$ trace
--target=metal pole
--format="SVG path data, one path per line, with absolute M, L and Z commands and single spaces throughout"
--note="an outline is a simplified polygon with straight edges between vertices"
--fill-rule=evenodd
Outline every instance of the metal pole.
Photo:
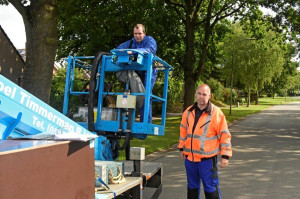
M 232 63 L 231 78 L 231 85 L 230 89 L 231 87 L 230 92 L 230 113 L 229 113 L 231 117 L 232 109 L 232 95 L 233 81 L 233 74 L 234 62 L 233 58 L 234 60 L 234 46 L 233 44 L 232 57 Z

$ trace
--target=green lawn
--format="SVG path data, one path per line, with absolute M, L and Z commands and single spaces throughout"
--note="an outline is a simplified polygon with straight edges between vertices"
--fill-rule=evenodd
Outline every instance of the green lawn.
M 179 134 L 179 129 L 181 117 L 168 117 L 166 120 L 165 136 L 149 136 L 144 140 L 133 139 L 131 142 L 131 146 L 141 147 L 145 147 L 146 155 L 160 150 L 166 149 L 178 142 Z M 251 104 L 249 108 L 245 105 L 237 107 L 236 105 L 232 106 L 232 114 L 233 115 L 229 116 L 229 106 L 221 108 L 225 115 L 228 122 L 229 123 L 242 117 L 259 112 L 269 107 L 274 105 L 278 105 L 294 101 L 297 101 L 291 98 L 277 97 L 275 99 L 269 98 L 259 98 L 259 105 Z M 124 151 L 121 150 L 119 160 L 125 159 Z

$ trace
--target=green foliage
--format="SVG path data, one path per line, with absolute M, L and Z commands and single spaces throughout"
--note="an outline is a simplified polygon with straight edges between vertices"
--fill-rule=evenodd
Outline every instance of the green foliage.
M 206 83 L 210 86 L 212 95 L 212 99 L 215 100 L 223 101 L 224 99 L 223 92 L 224 88 L 222 84 L 216 80 L 212 78 L 210 78 Z
M 169 77 L 168 88 L 167 107 L 167 111 L 170 112 L 181 112 L 182 110 L 183 87 L 183 81 L 181 81 L 177 78 L 173 76 L 172 72 L 170 76 Z M 164 76 L 162 73 L 158 73 L 158 75 L 157 79 L 153 88 L 153 93 L 159 97 L 163 97 L 164 80 Z M 163 103 L 155 103 L 154 101 L 153 106 L 153 113 L 156 114 L 161 114 L 162 104 Z
M 8 5 L 9 4 L 8 0 L 0 0 L 0 5 Z
M 223 93 L 223 97 L 224 101 L 226 104 L 230 104 L 231 89 L 229 88 L 224 88 Z M 232 103 L 234 104 L 238 102 L 239 98 L 237 93 L 235 89 L 232 89 Z
M 168 104 L 168 109 L 173 110 L 181 105 L 183 98 L 182 93 L 184 81 L 190 80 L 188 84 L 197 84 L 197 80 L 205 82 L 211 77 L 223 83 L 228 88 L 231 75 L 232 61 L 234 61 L 234 87 L 240 90 L 250 89 L 254 91 L 261 90 L 265 87 L 275 87 L 280 79 L 285 79 L 290 75 L 289 70 L 291 64 L 284 61 L 287 57 L 283 59 L 281 50 L 287 48 L 284 44 L 285 36 L 279 35 L 283 33 L 279 26 L 270 23 L 270 17 L 264 17 L 258 7 L 258 3 L 251 0 L 237 2 L 229 0 L 221 1 L 177 1 L 171 0 L 165 1 L 161 0 L 155 1 L 150 0 L 140 1 L 129 0 L 103 1 L 70 1 L 59 1 L 59 32 L 60 40 L 57 58 L 65 57 L 69 54 L 76 55 L 93 55 L 98 51 L 109 51 L 123 42 L 132 38 L 132 28 L 137 22 L 145 25 L 147 35 L 151 35 L 156 39 L 158 46 L 157 55 L 173 66 L 175 70 L 169 83 Z M 231 26 L 231 21 L 227 20 L 227 16 L 234 16 L 243 26 Z M 268 6 L 280 8 L 286 3 L 278 1 L 268 1 Z M 158 80 L 155 89 L 161 94 L 163 81 Z M 194 100 L 194 94 L 190 91 L 184 95 L 189 95 Z M 279 66 L 283 64 L 287 68 L 286 72 Z M 257 41 L 248 41 L 247 38 L 256 38 Z M 160 106 L 153 106 L 159 112 Z M 184 89 L 191 88 L 191 85 L 186 85 Z M 222 49 L 220 44 L 228 47 Z M 224 60 L 227 60 L 223 71 Z
M 299 12 L 300 2 L 297 0 L 274 0 L 270 1 L 260 1 L 260 4 L 265 7 L 271 9 L 275 12 L 276 12 L 276 16 L 271 18 L 272 23 L 282 27 L 283 30 L 287 30 L 286 33 L 290 36 L 286 38 L 291 41 L 296 41 L 299 49 L 299 43 L 300 25 L 299 27 L 300 21 L 300 17 Z
M 297 70 L 298 64 L 297 62 L 292 61 L 292 57 L 294 56 L 295 52 L 295 47 L 290 44 L 286 44 L 284 45 L 285 49 L 284 54 L 285 60 L 281 74 L 278 76 L 273 77 L 271 82 L 265 85 L 265 86 L 264 90 L 268 93 L 272 94 L 273 97 L 275 94 L 280 92 L 280 89 L 289 89 L 298 85 L 299 85 L 299 78 Z
M 52 82 L 50 98 L 50 106 L 51 106 L 60 112 L 62 112 L 63 107 L 64 95 L 65 88 L 66 74 L 66 69 L 67 68 L 63 67 L 59 69 L 58 70 L 56 74 L 54 74 Z M 83 78 L 82 73 L 77 68 L 75 71 L 75 78 L 73 86 L 73 91 L 82 91 L 84 85 L 87 81 L 87 80 Z M 80 97 L 70 95 L 69 104 L 69 108 L 70 112 L 74 113 L 78 111 L 78 107 L 81 103 L 82 105 Z
M 133 28 L 135 24 L 140 23 L 144 24 L 146 29 L 146 34 L 152 36 L 156 39 L 158 46 L 158 50 L 157 55 L 165 60 L 172 65 L 174 65 L 178 54 L 180 51 L 180 43 L 178 38 L 182 36 L 183 31 L 178 24 L 179 20 L 174 11 L 167 10 L 164 1 L 153 1 L 149 0 L 143 1 L 124 0 L 120 1 L 81 1 L 72 0 L 68 1 L 60 1 L 59 6 L 59 23 L 60 45 L 58 53 L 58 58 L 65 57 L 70 53 L 74 55 L 93 55 L 99 51 L 106 51 L 108 52 L 116 47 L 121 43 L 133 38 Z
M 157 55 L 175 67 L 174 75 L 179 77 L 188 71 L 188 76 L 194 72 L 194 84 L 202 72 L 201 78 L 207 79 L 212 73 L 216 79 L 220 71 L 215 63 L 218 52 L 217 42 L 222 39 L 228 30 L 228 20 L 223 24 L 223 19 L 235 13 L 244 12 L 246 7 L 251 6 L 251 1 L 247 1 L 243 3 L 230 1 L 230 0 L 213 2 L 213 4 L 189 1 L 183 2 L 158 0 L 158 1 L 147 0 L 143 1 L 124 0 L 120 1 L 79 1 L 72 0 L 68 1 L 60 1 L 59 6 L 59 27 L 60 43 L 58 53 L 58 58 L 64 57 L 71 53 L 73 55 L 93 55 L 98 51 L 108 51 L 114 48 L 123 42 L 132 38 L 132 28 L 135 23 L 143 23 L 146 28 L 146 34 L 154 37 L 158 44 L 158 50 Z M 206 57 L 208 58 L 207 67 L 203 68 Z M 186 94 L 194 97 L 194 93 L 190 92 Z M 182 69 L 186 66 L 191 68 Z
M 227 61 L 224 68 L 224 77 L 230 77 L 233 70 L 233 79 L 235 86 L 239 82 L 243 85 L 245 85 L 245 90 L 250 90 L 254 92 L 262 90 L 266 84 L 270 84 L 273 78 L 280 76 L 283 69 L 285 59 L 283 49 L 281 48 L 282 44 L 282 38 L 272 30 L 268 30 L 266 26 L 260 26 L 260 31 L 263 33 L 260 38 L 252 38 L 244 32 L 243 26 L 236 24 L 233 27 L 233 33 L 227 37 L 224 43 L 224 51 Z M 227 78 L 227 82 L 231 80 Z
M 171 75 L 169 79 L 168 99 L 168 104 L 167 111 L 172 112 L 181 112 L 183 107 L 182 108 L 183 94 L 183 81 L 179 79 L 174 77 Z
M 179 90 L 175 88 L 180 84 L 177 80 L 182 82 L 183 72 L 181 66 L 184 59 L 184 42 L 183 38 L 185 30 L 180 23 L 180 19 L 174 10 L 168 8 L 164 1 L 154 1 L 150 0 L 140 1 L 127 0 L 117 1 L 103 1 L 99 2 L 93 1 L 79 1 L 72 0 L 68 1 L 60 1 L 59 6 L 59 28 L 60 42 L 57 59 L 64 57 L 70 54 L 75 55 L 94 55 L 99 51 L 106 51 L 108 52 L 116 47 L 121 43 L 133 38 L 133 26 L 137 23 L 141 23 L 145 25 L 146 30 L 146 34 L 154 37 L 158 46 L 157 55 L 175 68 L 170 77 L 174 79 L 174 83 L 170 80 L 168 95 L 168 102 L 171 107 L 177 107 L 175 104 L 182 100 L 177 95 L 181 95 L 182 91 L 182 86 Z M 163 87 L 163 80 L 158 76 L 153 92 L 159 96 L 161 95 Z M 161 109 L 161 105 L 153 104 L 154 113 L 159 113 Z
M 184 98 L 184 106 L 185 108 L 191 104 L 194 98 L 194 89 L 197 81 L 200 78 L 204 81 L 213 75 L 217 75 L 219 73 L 217 59 L 216 59 L 219 49 L 217 43 L 222 40 L 229 26 L 225 26 L 229 23 L 225 18 L 237 14 L 244 14 L 246 9 L 244 8 L 250 8 L 253 3 L 252 1 L 232 1 L 228 0 L 222 1 L 194 1 L 190 0 L 186 1 L 175 1 L 169 0 L 166 1 L 169 6 L 175 10 L 180 17 L 185 29 L 184 48 L 185 46 L 185 55 L 182 66 L 184 73 L 184 88 L 186 92 Z

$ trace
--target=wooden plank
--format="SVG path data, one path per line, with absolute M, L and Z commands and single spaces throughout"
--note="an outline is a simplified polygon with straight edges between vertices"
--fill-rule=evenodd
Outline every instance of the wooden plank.
M 95 193 L 95 198 L 98 199 L 110 199 L 114 198 L 114 196 L 113 192 L 115 192 L 117 196 L 118 195 L 119 195 L 126 191 L 131 189 L 139 185 L 142 186 L 142 178 L 140 177 L 125 177 L 126 181 L 124 183 L 118 184 L 110 184 L 108 185 L 112 191 L 108 190 L 109 191 L 100 191 Z

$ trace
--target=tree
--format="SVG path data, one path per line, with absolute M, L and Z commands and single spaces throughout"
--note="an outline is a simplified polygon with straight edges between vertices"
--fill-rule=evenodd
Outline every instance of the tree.
M 276 93 L 280 93 L 280 89 L 287 89 L 294 86 L 300 86 L 299 82 L 300 80 L 298 76 L 297 71 L 298 64 L 294 61 L 292 61 L 292 58 L 295 54 L 296 49 L 295 48 L 292 44 L 289 43 L 284 45 L 285 49 L 284 52 L 285 62 L 283 66 L 283 70 L 279 76 L 275 76 L 273 77 L 271 82 L 267 83 L 264 90 L 268 93 L 270 93 L 273 97 L 274 98 Z
M 275 33 L 274 31 L 268 30 L 263 26 L 261 26 L 261 30 L 263 37 L 258 40 L 252 40 L 249 35 L 244 32 L 242 28 L 238 23 L 233 26 L 233 33 L 227 37 L 224 43 L 224 51 L 228 61 L 225 65 L 225 71 L 234 73 L 235 81 L 238 81 L 245 85 L 246 90 L 248 95 L 247 100 L 248 98 L 247 106 L 250 106 L 250 95 L 251 91 L 257 94 L 259 90 L 263 89 L 264 85 L 271 82 L 273 77 L 279 76 L 283 68 L 284 60 L 283 51 L 279 45 L 281 41 L 280 36 Z
M 70 54 L 87 55 L 94 55 L 99 51 L 106 51 L 108 52 L 116 47 L 121 43 L 133 37 L 133 26 L 138 23 L 144 24 L 146 29 L 146 34 L 154 37 L 158 44 L 158 50 L 157 55 L 162 58 L 172 62 L 178 53 L 175 52 L 179 51 L 181 43 L 178 42 L 182 36 L 183 32 L 177 21 L 179 20 L 174 11 L 167 10 L 163 0 L 155 1 L 150 0 L 140 1 L 133 0 L 111 1 L 86 1 L 69 0 L 59 2 L 59 41 L 58 58 L 66 57 Z
M 195 85 L 201 75 L 208 72 L 204 78 L 209 78 L 210 71 L 215 71 L 215 65 L 216 49 L 213 41 L 220 40 L 226 31 L 226 27 L 222 23 L 225 18 L 236 13 L 241 13 L 245 12 L 242 8 L 250 7 L 252 0 L 242 1 L 218 1 L 210 0 L 194 1 L 190 0 L 186 1 L 154 1 L 150 0 L 140 1 L 127 0 L 121 1 L 106 1 L 98 2 L 69 0 L 68 2 L 60 2 L 60 45 L 59 56 L 65 57 L 67 53 L 76 53 L 90 55 L 96 53 L 96 50 L 108 51 L 116 46 L 120 43 L 132 37 L 132 26 L 137 23 L 142 23 L 146 26 L 147 32 L 157 40 L 158 46 L 158 55 L 176 68 L 173 75 L 180 78 L 183 76 L 185 83 L 184 89 L 186 94 L 184 101 L 185 106 L 191 105 L 194 99 Z M 131 13 L 125 15 L 122 13 Z
M 296 48 L 294 42 L 290 42 L 291 38 L 295 38 L 295 34 L 288 30 L 286 25 L 279 23 L 274 23 L 274 18 L 271 16 L 264 16 L 262 12 L 258 11 L 259 12 L 252 13 L 248 20 L 241 20 L 241 24 L 243 25 L 243 29 L 249 36 L 257 38 L 261 46 L 271 46 L 275 43 L 274 47 L 276 46 L 280 48 L 281 54 L 283 56 L 283 62 L 284 62 L 282 71 L 280 73 L 276 73 L 272 78 L 272 80 L 264 83 L 266 85 L 258 85 L 258 90 L 262 90 L 266 88 L 273 96 L 282 88 L 286 88 L 289 84 L 291 77 L 295 75 L 295 69 L 296 71 L 295 63 L 293 63 L 292 59 L 296 54 Z M 270 35 L 271 31 L 273 35 L 270 40 L 265 40 L 268 36 L 270 39 Z M 276 1 L 272 1 L 273 6 L 277 6 Z M 275 16 L 275 19 L 281 14 Z M 268 59 L 272 58 L 271 56 L 266 58 Z M 277 10 L 279 13 L 281 11 Z M 283 6 L 284 4 L 280 5 Z
M 258 49 L 258 62 L 257 66 L 259 70 L 257 74 L 257 82 L 256 80 L 257 87 L 255 91 L 256 91 L 256 104 L 258 104 L 258 92 L 262 90 L 263 89 L 265 84 L 271 83 L 273 78 L 279 76 L 282 72 L 285 60 L 284 57 L 284 52 L 282 48 L 281 50 L 280 42 L 282 42 L 277 40 L 279 37 L 279 40 L 280 40 L 280 36 L 276 35 L 276 33 L 272 31 L 268 31 L 264 39 L 264 45 L 260 43 L 257 45 L 260 45 Z
M 204 69 L 208 54 L 212 35 L 214 34 L 214 30 L 217 24 L 221 23 L 226 18 L 238 14 L 242 15 L 246 12 L 246 8 L 250 9 L 258 9 L 255 1 L 239 1 L 225 0 L 223 1 L 207 0 L 196 1 L 192 0 L 179 1 L 173 0 L 168 0 L 166 1 L 177 13 L 185 27 L 185 53 L 183 66 L 184 76 L 184 108 L 185 108 L 194 102 L 194 98 L 196 83 Z M 199 45 L 196 45 L 196 41 L 195 39 L 196 33 L 201 35 Z M 199 57 L 195 58 L 196 52 L 199 52 Z
M 299 12 L 300 2 L 299 0 L 266 0 L 264 1 L 260 1 L 261 5 L 274 11 L 276 14 L 272 19 L 273 23 L 278 25 L 289 32 L 289 36 L 288 39 L 298 45 L 298 52 L 300 48 L 299 40 L 300 30 L 300 16 Z
M 24 71 L 23 88 L 47 103 L 50 97 L 51 85 L 54 63 L 57 47 L 57 20 L 58 16 L 57 7 L 57 0 L 42 0 L 38 1 L 16 0 L 0 0 L 0 4 L 6 4 L 11 3 L 21 15 L 24 22 L 26 34 L 26 59 Z

